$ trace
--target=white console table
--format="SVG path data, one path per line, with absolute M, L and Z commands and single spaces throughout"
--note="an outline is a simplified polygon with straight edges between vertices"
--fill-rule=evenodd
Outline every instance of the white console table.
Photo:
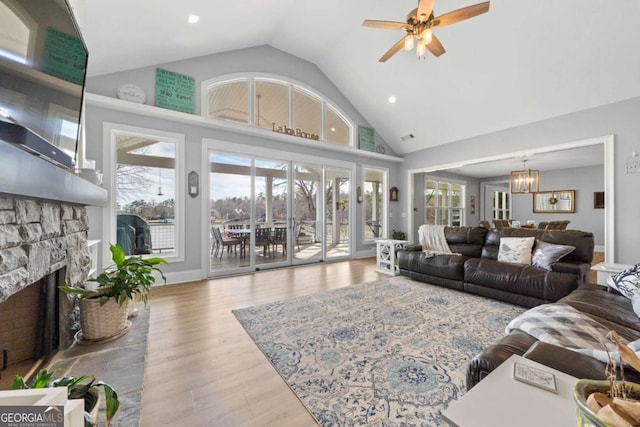
M 396 255 L 397 251 L 404 248 L 408 242 L 407 240 L 381 239 L 376 241 L 377 248 L 376 255 L 376 270 L 377 272 L 389 275 L 394 276 L 399 274 L 399 269 L 396 262 Z
M 592 266 L 591 269 L 597 272 L 597 284 L 603 285 L 607 285 L 607 280 L 610 275 L 619 273 L 633 266 L 633 265 L 610 263 L 602 262 Z
M 459 399 L 453 402 L 443 413 L 443 419 L 452 426 L 463 427 L 505 427 L 576 426 L 576 405 L 573 399 L 573 385 L 577 378 L 571 376 L 520 356 L 513 355 Z M 519 381 L 513 378 L 514 362 L 544 370 L 553 373 L 556 379 L 557 394 Z

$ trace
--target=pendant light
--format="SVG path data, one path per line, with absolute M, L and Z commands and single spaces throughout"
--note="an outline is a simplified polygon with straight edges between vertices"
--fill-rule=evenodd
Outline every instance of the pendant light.
M 539 170 L 526 169 L 526 164 L 527 160 L 523 160 L 523 166 L 522 170 L 515 170 L 510 172 L 510 194 L 522 194 L 538 192 L 539 190 L 539 184 L 540 174 Z

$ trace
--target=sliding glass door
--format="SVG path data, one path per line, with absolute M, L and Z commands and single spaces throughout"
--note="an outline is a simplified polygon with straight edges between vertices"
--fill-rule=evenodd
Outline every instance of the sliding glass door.
M 252 269 L 251 258 L 248 254 L 253 239 L 252 232 L 252 219 L 255 208 L 252 202 L 252 159 L 240 155 L 212 152 L 209 156 L 209 198 L 210 202 L 209 215 L 209 229 L 205 235 L 209 235 L 210 259 L 210 272 L 223 271 L 239 271 Z
M 208 226 L 210 267 L 209 272 L 212 276 L 246 272 L 269 268 L 351 257 L 351 195 L 352 169 L 288 160 L 276 160 L 266 157 L 210 150 L 208 154 L 209 186 L 209 217 Z
M 296 264 L 315 262 L 323 259 L 322 231 L 323 227 L 322 214 L 323 201 L 321 196 L 323 167 L 319 165 L 307 164 L 294 164 L 293 170 L 294 174 L 293 217 L 293 240 L 294 250 L 292 251 L 293 261 Z
M 255 264 L 257 268 L 288 265 L 288 239 L 291 232 L 289 209 L 289 180 L 288 176 L 289 166 L 288 162 L 259 159 L 255 159 L 255 195 L 254 199 L 255 211 L 255 248 L 251 253 L 255 258 Z
M 351 255 L 350 249 L 351 247 L 350 242 L 351 226 L 350 215 L 351 211 L 350 206 L 351 186 L 350 171 L 345 169 L 331 168 L 325 168 L 325 237 L 324 241 L 326 258 L 328 259 L 345 258 Z

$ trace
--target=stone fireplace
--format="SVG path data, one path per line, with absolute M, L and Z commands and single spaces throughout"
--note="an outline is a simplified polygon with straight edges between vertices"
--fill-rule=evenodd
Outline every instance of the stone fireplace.
M 8 377 L 10 383 L 16 373 L 27 374 L 21 366 L 17 372 L 10 372 L 15 366 L 24 364 L 18 360 L 33 358 L 35 364 L 50 347 L 52 352 L 68 348 L 73 342 L 74 335 L 78 328 L 78 311 L 73 298 L 59 291 L 58 285 L 82 286 L 86 281 L 90 267 L 90 258 L 87 243 L 89 224 L 86 206 L 104 206 L 108 200 L 106 190 L 75 175 L 68 170 L 57 166 L 6 141 L 0 140 L 0 321 L 0 383 L 3 387 Z
M 77 309 L 70 298 L 58 290 L 58 285 L 82 286 L 86 281 L 90 265 L 90 258 L 87 246 L 88 219 L 85 206 L 60 202 L 33 200 L 25 198 L 0 196 L 0 359 L 0 363 L 5 370 L 3 377 L 11 377 L 16 373 L 23 375 L 28 372 L 14 372 L 48 357 L 57 351 L 69 347 L 78 328 Z

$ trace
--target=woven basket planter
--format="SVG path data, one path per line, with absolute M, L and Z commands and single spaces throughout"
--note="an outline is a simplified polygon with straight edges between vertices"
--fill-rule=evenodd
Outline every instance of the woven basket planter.
M 82 339 L 92 341 L 109 339 L 125 332 L 128 326 L 127 317 L 128 307 L 131 302 L 128 299 L 121 307 L 113 297 L 108 302 L 101 306 L 98 298 L 82 298 L 80 301 L 80 319 L 82 331 Z

